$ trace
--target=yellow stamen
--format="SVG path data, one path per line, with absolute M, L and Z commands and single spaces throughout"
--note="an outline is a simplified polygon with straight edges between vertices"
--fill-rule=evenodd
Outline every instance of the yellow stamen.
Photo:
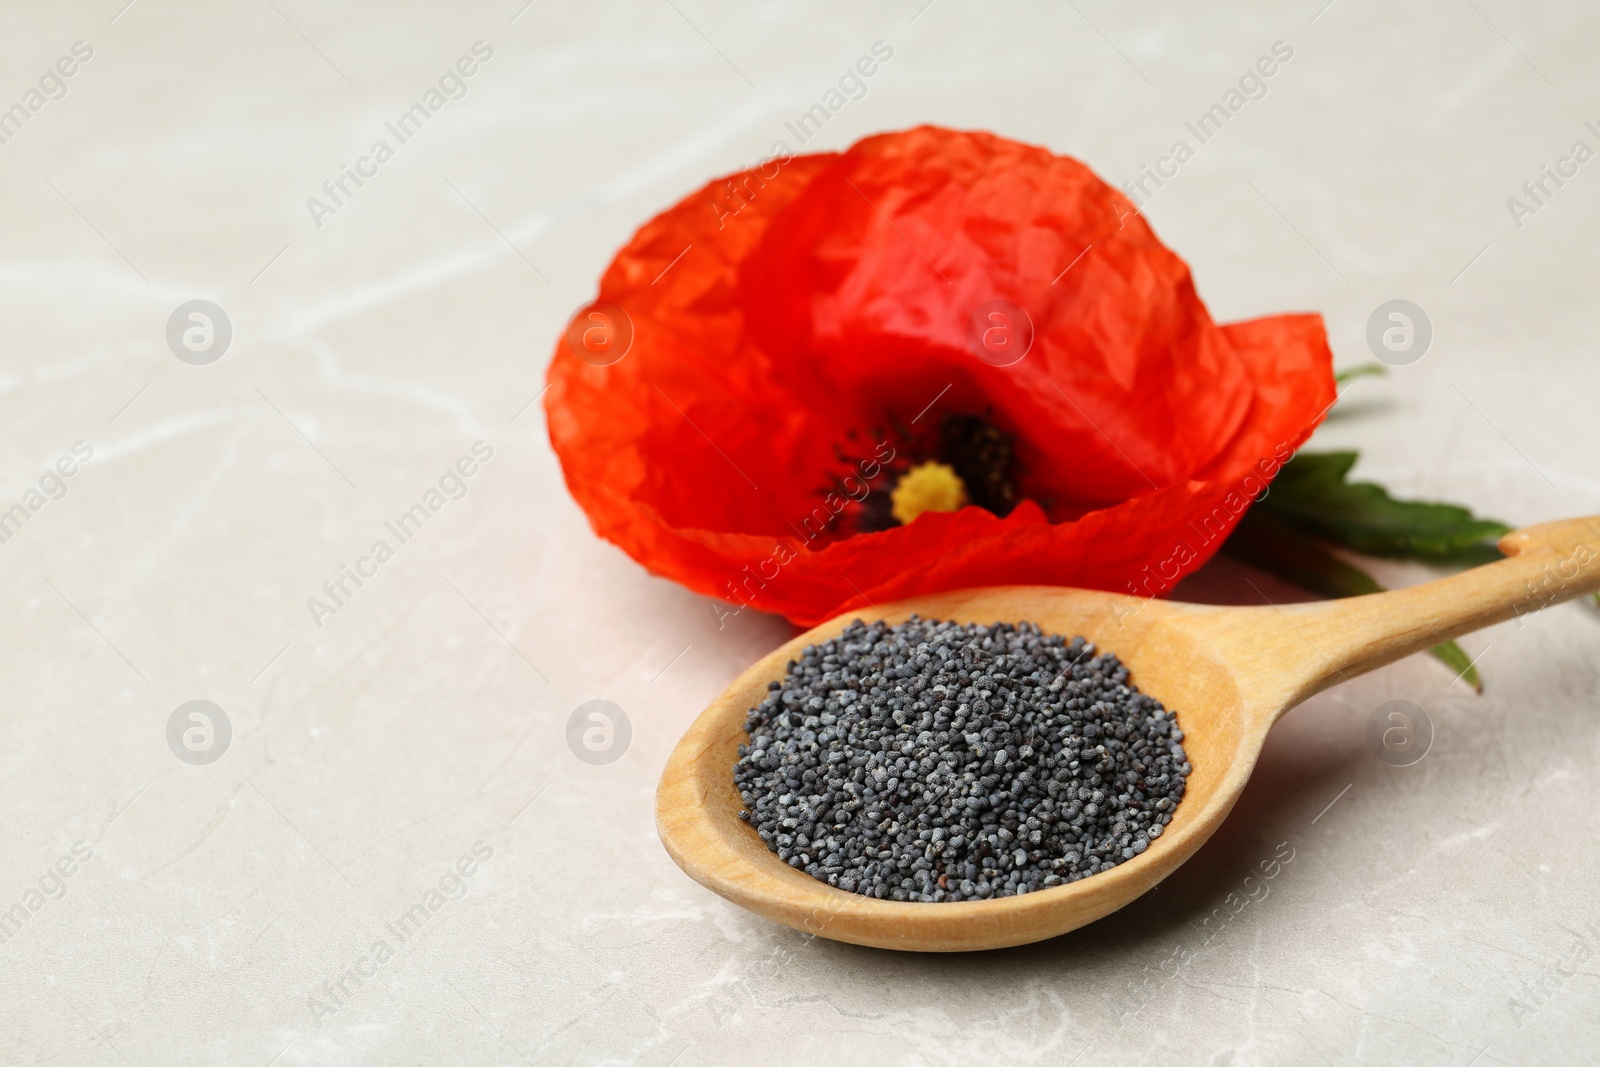
M 937 462 L 928 462 L 912 468 L 898 481 L 891 493 L 892 514 L 901 524 L 908 524 L 925 512 L 952 512 L 964 507 L 968 502 L 964 484 L 951 466 Z

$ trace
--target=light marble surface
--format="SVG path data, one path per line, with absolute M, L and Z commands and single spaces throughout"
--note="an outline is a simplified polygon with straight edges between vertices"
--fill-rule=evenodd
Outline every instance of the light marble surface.
M 596 540 L 565 492 L 535 398 L 554 337 L 631 229 L 711 176 L 754 161 L 878 39 L 895 55 L 814 141 L 829 147 L 923 121 L 991 129 L 1077 155 L 1118 183 L 1154 161 L 1277 40 L 1294 58 L 1147 205 L 1220 319 L 1320 308 L 1342 365 L 1364 361 L 1367 314 L 1402 295 L 1426 308 L 1437 336 L 1423 361 L 1357 389 L 1317 442 L 1363 448 L 1362 474 L 1522 522 L 1600 510 L 1594 343 L 1600 162 L 1588 163 L 1518 228 L 1505 201 L 1600 123 L 1600 15 L 1584 3 L 1471 0 L 1399 7 L 1350 0 L 1182 5 L 665 3 L 418 5 L 96 0 L 0 13 L 0 107 L 19 100 L 80 39 L 94 52 L 0 149 L 0 507 L 10 507 L 80 440 L 93 455 L 0 551 L 1 796 L 0 907 L 25 909 L 0 951 L 0 1059 L 17 1063 L 290 1065 L 319 1063 L 1488 1064 L 1587 1062 L 1600 1044 L 1598 617 L 1575 604 L 1465 639 L 1489 681 L 1481 699 L 1421 657 L 1320 695 L 1280 724 L 1240 808 L 1196 860 L 1125 912 L 1049 944 L 962 958 L 900 955 L 799 938 L 703 892 L 672 865 L 652 832 L 652 787 L 673 741 L 704 703 L 789 628 L 747 612 L 719 631 L 712 608 Z M 479 440 L 493 457 L 320 628 L 305 606 Z M 480 39 L 494 51 L 450 101 L 333 214 L 314 220 L 307 204 Z M 1390 768 L 1366 748 L 1367 717 L 1392 697 L 1425 706 L 1438 736 L 1420 765 Z M 569 713 L 602 697 L 631 716 L 632 747 L 608 767 L 580 763 L 564 741 Z M 173 709 L 195 698 L 223 707 L 234 731 L 225 756 L 206 767 L 181 763 L 165 740 Z M 232 319 L 232 346 L 208 367 L 179 362 L 164 335 L 175 307 L 211 299 Z M 467 857 L 472 874 L 403 943 L 387 928 Z M 1184 587 L 1191 598 L 1249 599 L 1241 569 L 1219 564 Z M 316 1008 L 347 967 L 369 973 L 334 1012 Z M 1280 851 L 1271 881 L 1245 881 Z

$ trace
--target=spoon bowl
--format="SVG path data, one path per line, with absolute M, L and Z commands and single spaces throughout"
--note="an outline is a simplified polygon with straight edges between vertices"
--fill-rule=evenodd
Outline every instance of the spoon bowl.
M 741 906 L 805 932 L 861 945 L 915 951 L 971 951 L 1019 945 L 1059 935 L 1109 914 L 1152 888 L 1193 854 L 1218 828 L 1242 792 L 1273 723 L 1290 708 L 1324 688 L 1466 632 L 1600 589 L 1600 521 L 1600 517 L 1544 524 L 1508 534 L 1499 544 L 1509 558 L 1418 586 L 1331 602 L 1259 607 L 1211 607 L 1058 587 L 994 587 L 942 593 L 847 612 L 802 634 L 751 666 L 698 717 L 671 754 L 657 790 L 657 832 L 670 855 L 694 880 Z M 783 863 L 738 816 L 743 804 L 732 778 L 747 715 L 803 648 L 838 635 L 854 620 L 901 623 L 912 615 L 961 623 L 1032 622 L 1048 633 L 1083 636 L 1128 665 L 1132 683 L 1176 712 L 1192 772 L 1169 825 L 1145 852 L 1110 869 L 1070 883 L 1012 897 L 941 903 L 884 901 L 837 889 Z

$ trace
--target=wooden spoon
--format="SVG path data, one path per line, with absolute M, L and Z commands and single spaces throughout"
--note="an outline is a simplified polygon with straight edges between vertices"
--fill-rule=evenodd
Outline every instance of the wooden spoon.
M 1548 523 L 1510 533 L 1499 542 L 1509 558 L 1418 586 L 1337 601 L 1261 607 L 1211 607 L 1057 587 L 995 587 L 936 594 L 839 616 L 799 636 L 752 666 L 700 715 L 674 749 L 657 788 L 658 835 L 675 861 L 695 880 L 735 903 L 796 929 L 855 944 L 915 951 L 967 951 L 1013 946 L 1056 936 L 1109 914 L 1150 889 L 1192 855 L 1218 828 L 1242 792 L 1273 723 L 1290 708 L 1325 688 L 1462 634 L 1600 589 L 1600 517 Z M 839 890 L 783 863 L 737 815 L 743 806 L 731 776 L 747 715 L 803 647 L 836 636 L 854 619 L 899 623 L 911 615 L 961 622 L 1036 622 L 1045 632 L 1084 636 L 1129 665 L 1133 683 L 1177 712 L 1193 774 L 1170 824 L 1142 855 L 1086 879 L 1018 896 L 971 902 L 925 903 L 880 900 Z

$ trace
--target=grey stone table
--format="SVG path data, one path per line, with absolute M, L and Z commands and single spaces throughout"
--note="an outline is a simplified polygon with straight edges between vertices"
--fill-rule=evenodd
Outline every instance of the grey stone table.
M 993 130 L 1080 156 L 1117 184 L 1145 178 L 1144 208 L 1223 321 L 1294 308 L 1324 311 L 1341 366 L 1367 361 L 1367 317 L 1387 299 L 1413 300 L 1433 325 L 1425 358 L 1353 391 L 1316 443 L 1361 448 L 1360 474 L 1521 523 L 1599 510 L 1596 332 L 1600 17 L 1591 5 L 1480 0 L 1397 7 L 1351 0 L 1151 5 L 931 2 L 784 4 L 500 2 L 464 6 L 97 0 L 0 13 L 0 510 L 23 504 L 1 544 L 0 1044 L 5 1062 L 113 1064 L 564 1063 L 1495 1064 L 1589 1062 L 1600 1043 L 1598 617 L 1575 604 L 1465 639 L 1489 683 L 1481 698 L 1421 657 L 1320 695 L 1282 722 L 1237 813 L 1193 863 L 1125 912 L 1051 943 L 964 958 L 897 955 L 800 937 L 729 906 L 684 878 L 655 841 L 650 801 L 665 755 L 699 708 L 790 628 L 749 611 L 731 620 L 595 539 L 564 487 L 535 400 L 554 338 L 632 228 L 708 178 L 758 159 L 879 40 L 893 57 L 812 135 L 812 148 L 925 121 Z M 1364 741 L 1372 710 L 1398 697 L 1426 708 L 1436 736 L 1422 763 L 1388 766 Z M 625 708 L 632 739 L 615 763 L 583 763 L 565 743 L 568 716 L 594 698 Z M 1292 598 L 1262 576 L 1218 563 L 1179 590 L 1194 599 Z M 1277 45 L 1290 54 L 1202 141 L 1189 129 Z M 432 490 L 446 499 L 397 538 L 385 532 Z

